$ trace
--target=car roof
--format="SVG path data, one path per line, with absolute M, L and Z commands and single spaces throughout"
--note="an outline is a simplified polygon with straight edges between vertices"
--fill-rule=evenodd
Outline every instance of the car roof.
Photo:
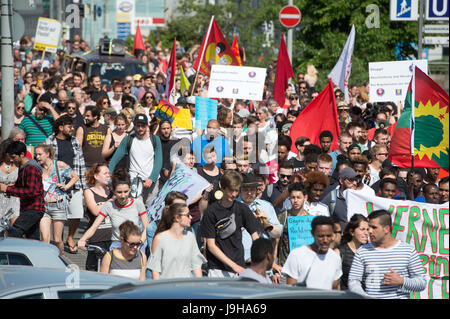
M 286 285 L 282 285 L 262 284 L 251 279 L 243 278 L 212 278 L 204 277 L 202 278 L 166 279 L 149 281 L 130 284 L 120 285 L 104 291 L 92 297 L 94 299 L 186 299 L 263 299 L 267 298 L 274 299 L 283 299 L 298 298 L 305 299 L 309 298 L 316 299 L 353 299 L 363 298 L 362 296 L 346 291 L 326 290 L 305 288 Z
M 8 237 L 10 238 L 6 238 L 0 239 L 0 252 L 19 253 L 26 255 L 28 259 L 32 262 L 33 266 L 43 267 L 60 268 L 66 268 L 66 264 L 64 262 L 59 256 L 59 251 L 57 247 L 51 244 L 45 242 L 34 240 Z
M 80 270 L 74 275 L 74 268 L 61 269 L 21 266 L 0 266 L 0 297 L 21 291 L 46 287 L 57 287 L 55 286 L 67 287 L 69 282 L 74 288 L 88 286 L 98 286 L 108 288 L 118 285 L 133 282 L 136 280 L 127 278 L 99 273 Z

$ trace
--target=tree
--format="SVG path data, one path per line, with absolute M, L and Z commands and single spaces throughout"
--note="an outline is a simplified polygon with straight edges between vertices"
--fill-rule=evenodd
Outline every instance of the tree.
M 396 46 L 400 49 L 401 55 L 406 56 L 416 53 L 410 43 L 417 42 L 418 32 L 417 22 L 391 22 L 389 16 L 389 0 L 333 0 L 297 0 L 293 3 L 301 10 L 302 20 L 294 30 L 293 59 L 292 63 L 295 73 L 306 71 L 307 64 L 313 64 L 319 72 L 316 87 L 320 90 L 328 81 L 327 76 L 339 58 L 353 23 L 356 30 L 355 45 L 350 83 L 359 85 L 368 80 L 368 62 L 396 60 Z M 239 33 L 239 44 L 246 49 L 247 65 L 267 67 L 279 46 L 280 33 L 288 30 L 280 24 L 278 17 L 281 9 L 288 1 L 258 0 L 223 0 L 220 5 L 199 4 L 194 0 L 180 0 L 179 12 L 183 15 L 169 22 L 166 30 L 160 30 L 163 43 L 169 47 L 174 35 L 187 49 L 196 43 L 200 44 L 209 24 L 211 16 L 214 15 L 218 25 L 230 43 L 234 31 Z M 262 30 L 263 23 L 273 21 L 275 32 L 274 50 L 264 49 L 262 44 L 266 40 Z M 379 15 L 379 23 L 373 23 L 377 21 L 377 8 Z

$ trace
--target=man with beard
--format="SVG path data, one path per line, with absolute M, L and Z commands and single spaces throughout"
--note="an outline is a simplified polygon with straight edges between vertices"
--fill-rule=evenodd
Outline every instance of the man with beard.
M 97 107 L 93 106 L 87 106 L 84 113 L 85 125 L 79 127 L 76 132 L 76 137 L 82 147 L 85 160 L 86 169 L 91 169 L 94 164 L 97 163 L 103 162 L 103 158 L 101 154 L 104 140 L 107 134 L 111 134 L 111 129 L 106 125 L 99 123 L 100 116 L 100 112 Z
M 87 188 L 85 177 L 86 170 L 82 147 L 77 139 L 73 136 L 74 126 L 73 119 L 68 115 L 63 115 L 55 121 L 53 128 L 54 134 L 45 141 L 45 144 L 51 145 L 55 151 L 55 160 L 62 161 L 69 165 L 79 177 L 79 178 L 72 189 L 67 191 L 71 196 L 68 218 L 69 220 L 69 231 L 67 241 L 68 248 L 70 253 L 76 253 L 77 250 L 74 239 L 74 235 L 78 227 L 80 221 L 83 216 L 83 189 Z
M 438 185 L 438 182 L 439 178 L 438 178 L 440 171 L 440 167 L 436 167 L 438 168 L 426 168 L 426 173 L 424 177 L 424 183 Z
M 446 176 L 439 181 L 439 185 L 440 201 L 441 204 L 449 201 L 449 178 L 450 177 Z
M 322 131 L 319 136 L 320 145 L 322 150 L 322 153 L 324 153 L 328 154 L 330 151 L 333 139 L 333 134 L 328 130 L 324 130 L 326 131 Z
M 51 104 L 52 102 L 49 96 L 41 96 L 41 97 L 35 109 L 35 114 L 26 114 L 21 123 L 19 127 L 25 132 L 26 136 L 26 144 L 35 146 L 44 142 L 52 133 L 52 127 L 55 120 L 59 118 L 59 114 L 55 110 Z
M 101 79 L 99 75 L 92 75 L 88 80 L 88 87 L 92 89 L 91 97 L 92 101 L 96 102 L 99 98 L 103 96 L 107 96 L 107 93 L 101 89 Z
M 377 298 L 392 299 L 410 299 L 410 292 L 418 292 L 425 289 L 427 282 L 421 262 L 418 254 L 414 247 L 393 238 L 392 233 L 392 220 L 389 212 L 385 210 L 375 210 L 369 216 L 369 230 L 370 242 L 360 247 L 355 254 L 352 263 L 349 275 L 348 284 L 350 291 L 366 296 Z
M 200 136 L 193 140 L 191 147 L 194 152 L 197 163 L 201 166 L 205 166 L 206 162 L 203 152 L 208 145 L 212 145 L 216 151 L 217 159 L 216 165 L 220 167 L 222 160 L 224 156 L 232 156 L 229 142 L 224 138 L 218 135 L 220 127 L 218 120 L 210 120 L 207 125 L 206 134 Z
M 273 204 L 277 215 L 282 212 L 284 203 L 287 199 L 288 195 L 288 187 L 292 180 L 293 172 L 293 166 L 292 162 L 284 161 L 279 164 L 279 169 L 277 173 L 278 177 L 278 181 L 274 184 L 271 184 L 267 186 L 261 198 Z M 281 203 L 277 206 L 275 206 L 275 202 L 280 196 L 284 196 L 285 199 L 283 201 L 279 200 L 277 201 Z

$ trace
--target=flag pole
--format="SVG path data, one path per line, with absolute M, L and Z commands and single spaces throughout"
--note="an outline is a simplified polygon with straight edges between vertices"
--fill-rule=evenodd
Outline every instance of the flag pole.
M 414 168 L 414 139 L 415 119 L 414 113 L 415 109 L 415 86 L 416 66 L 414 64 L 411 87 L 411 93 L 412 91 L 411 98 L 411 114 L 410 123 L 411 137 L 410 141 L 411 155 L 411 168 Z
M 214 14 L 211 18 L 209 27 L 208 28 L 207 33 L 204 40 L 202 44 L 205 44 L 201 53 L 200 59 L 199 62 L 199 67 L 198 65 L 199 70 L 198 70 L 196 70 L 196 75 L 192 87 L 190 95 L 192 96 L 198 77 L 198 75 L 200 68 L 201 70 L 201 66 L 206 48 L 206 43 L 209 38 L 210 33 L 214 19 Z

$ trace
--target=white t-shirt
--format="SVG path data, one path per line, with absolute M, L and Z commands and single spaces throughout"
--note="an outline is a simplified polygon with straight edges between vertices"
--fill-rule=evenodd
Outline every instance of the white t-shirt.
M 305 201 L 304 204 L 304 208 L 309 215 L 316 216 L 330 216 L 329 210 L 328 206 L 320 202 L 314 202 L 310 203 L 307 201 Z
M 369 164 L 370 170 L 370 181 L 369 186 L 371 186 L 381 178 L 379 176 L 380 170 L 377 170 Z
M 332 284 L 342 276 L 341 257 L 330 248 L 326 254 L 318 254 L 311 250 L 308 245 L 306 245 L 295 249 L 290 252 L 282 270 L 282 274 L 287 275 L 292 278 L 297 280 L 297 282 L 302 282 L 306 279 L 306 285 L 308 288 L 312 288 L 332 290 Z
M 141 177 L 143 179 L 148 179 L 153 169 L 154 161 L 154 149 L 150 137 L 142 140 L 136 137 L 133 141 L 131 146 L 130 153 L 130 177 L 133 178 L 137 176 Z

